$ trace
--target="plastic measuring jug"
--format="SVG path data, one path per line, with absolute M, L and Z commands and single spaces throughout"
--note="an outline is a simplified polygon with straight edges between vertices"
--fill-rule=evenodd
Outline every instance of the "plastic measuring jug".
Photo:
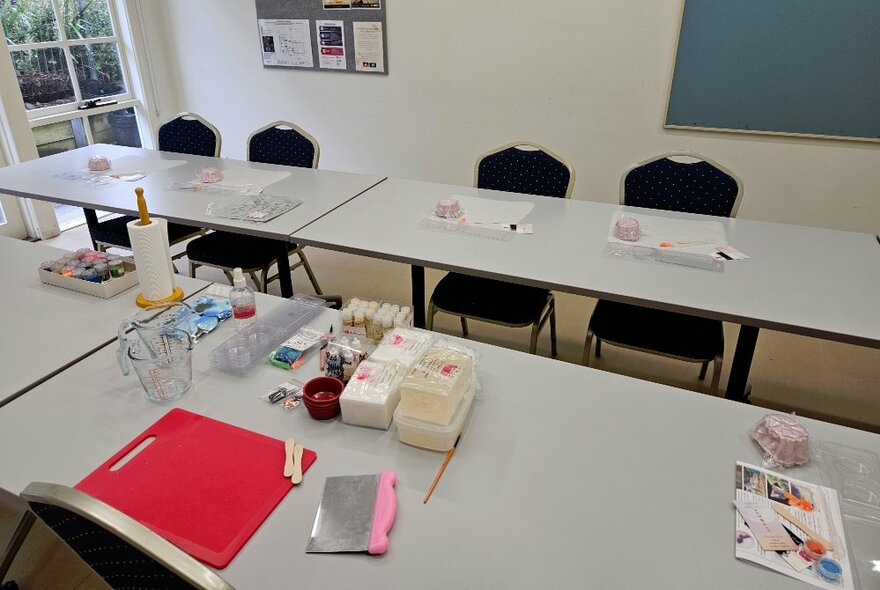
M 192 353 L 193 345 L 191 336 L 185 331 L 177 329 L 169 329 L 162 332 L 159 336 L 151 335 L 151 340 L 135 339 L 129 342 L 125 352 L 127 361 L 133 366 L 149 400 L 157 402 L 165 402 L 179 399 L 192 385 Z
M 194 313 L 191 307 L 185 303 L 179 302 L 154 305 L 142 310 L 135 315 L 121 323 L 118 330 L 119 347 L 117 351 L 117 359 L 123 374 L 128 375 L 130 371 L 128 351 L 134 343 L 138 343 L 139 356 L 149 355 L 153 358 L 163 353 L 167 344 L 164 336 L 176 330 L 180 330 L 192 337 L 192 320 Z

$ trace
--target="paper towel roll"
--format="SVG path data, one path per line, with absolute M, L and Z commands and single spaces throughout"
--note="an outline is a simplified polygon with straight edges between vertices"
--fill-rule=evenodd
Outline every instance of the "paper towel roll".
M 140 220 L 134 220 L 128 223 L 127 227 L 137 270 L 142 296 L 146 299 L 153 301 L 161 300 L 171 296 L 176 285 L 171 258 L 167 227 L 167 220 L 152 216 L 150 225 L 140 225 Z

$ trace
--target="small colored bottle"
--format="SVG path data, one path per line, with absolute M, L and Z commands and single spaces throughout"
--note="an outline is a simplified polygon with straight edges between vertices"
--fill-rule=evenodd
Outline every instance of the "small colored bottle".
M 75 269 L 77 267 L 70 265 L 66 265 L 61 268 L 60 273 L 62 275 L 68 277 L 72 277 Z
M 392 331 L 393 327 L 393 316 L 390 314 L 383 316 L 383 326 L 382 324 L 383 337 Z
M 351 327 L 353 324 L 353 314 L 351 308 L 346 308 L 341 311 L 341 317 L 343 326 L 347 327 Z
M 255 320 L 256 316 L 255 296 L 253 290 L 247 286 L 241 268 L 238 267 L 233 270 L 233 288 L 230 293 L 230 301 L 232 306 L 233 312 L 234 323 L 236 330 L 240 330 L 251 324 Z
M 100 262 L 95 264 L 94 269 L 96 273 L 100 276 L 100 281 L 102 282 L 109 281 L 111 277 L 109 266 L 104 262 Z
M 354 328 L 353 333 L 359 333 L 359 331 L 365 329 L 365 312 L 361 309 L 359 309 L 353 313 L 353 318 L 352 327 Z
M 368 338 L 372 338 L 373 330 L 373 326 L 375 314 L 375 310 L 369 307 L 364 311 L 364 318 L 365 336 Z
M 96 272 L 94 268 L 88 268 L 84 270 L 82 278 L 87 281 L 92 282 L 99 283 L 101 282 L 100 275 Z
M 125 275 L 125 271 L 124 264 L 121 258 L 112 258 L 108 263 L 110 274 L 112 278 L 119 278 Z

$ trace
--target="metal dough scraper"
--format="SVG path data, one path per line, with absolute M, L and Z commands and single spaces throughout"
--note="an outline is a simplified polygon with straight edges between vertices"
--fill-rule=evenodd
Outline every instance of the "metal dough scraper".
M 394 488 L 397 479 L 395 471 L 385 471 L 374 475 L 327 477 L 321 502 L 318 508 L 306 553 L 366 552 L 375 555 L 384 554 L 389 546 L 388 534 L 396 518 L 397 502 Z

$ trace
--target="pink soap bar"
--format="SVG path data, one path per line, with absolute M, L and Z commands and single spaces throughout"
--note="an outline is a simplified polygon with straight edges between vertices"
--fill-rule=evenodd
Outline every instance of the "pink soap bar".
M 216 168 L 211 167 L 207 167 L 202 169 L 199 173 L 199 177 L 202 182 L 207 183 L 215 183 L 221 181 L 223 178 L 222 173 Z
M 88 169 L 91 171 L 105 171 L 111 169 L 111 163 L 108 157 L 100 155 L 89 158 L 88 163 Z
M 808 431 L 792 417 L 787 415 L 767 415 L 757 423 L 752 432 L 752 438 L 769 456 L 773 461 L 784 467 L 788 467 L 806 464 L 809 460 L 810 445 Z
M 435 215 L 438 217 L 448 219 L 456 219 L 461 216 L 461 208 L 458 200 L 449 198 L 450 199 L 441 199 L 437 204 L 435 210 Z
M 620 217 L 614 227 L 613 232 L 614 236 L 621 240 L 628 241 L 637 241 L 640 237 L 640 226 L 637 219 L 629 217 Z

